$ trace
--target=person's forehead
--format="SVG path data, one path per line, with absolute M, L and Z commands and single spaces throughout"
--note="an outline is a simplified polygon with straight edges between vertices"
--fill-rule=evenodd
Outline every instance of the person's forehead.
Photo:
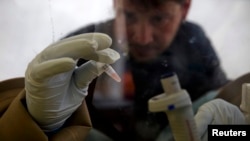
M 172 11 L 173 7 L 180 6 L 180 4 L 175 1 L 177 0 L 156 0 L 157 2 L 153 2 L 154 0 L 122 0 L 122 3 L 119 4 L 123 5 L 120 7 L 124 7 L 122 9 L 129 11 L 145 12 L 148 13 L 155 12 L 168 11 Z M 146 5 L 145 3 L 141 4 L 139 3 L 143 1 L 147 1 L 148 2 Z M 150 5 L 151 4 L 153 5 Z
M 137 7 L 152 8 L 159 7 L 167 3 L 172 3 L 170 2 L 179 3 L 180 5 L 180 1 L 184 1 L 182 0 L 119 0 L 123 2 L 120 2 L 125 6 L 133 6 Z
M 119 4 L 118 8 L 119 7 L 123 9 L 133 9 L 137 11 L 143 11 L 147 10 L 146 11 L 154 9 L 154 10 L 156 9 L 160 9 L 158 10 L 163 9 L 161 10 L 171 8 L 172 6 L 181 5 L 181 3 L 177 1 L 182 1 L 180 0 L 117 0 L 120 1 Z

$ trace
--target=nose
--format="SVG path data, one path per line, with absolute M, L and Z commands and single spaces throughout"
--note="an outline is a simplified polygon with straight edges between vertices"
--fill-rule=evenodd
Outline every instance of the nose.
M 151 26 L 146 22 L 142 22 L 140 23 L 136 23 L 138 24 L 134 25 L 134 31 L 132 36 L 133 40 L 136 44 L 142 45 L 146 45 L 152 42 L 153 40 L 153 30 L 152 26 Z

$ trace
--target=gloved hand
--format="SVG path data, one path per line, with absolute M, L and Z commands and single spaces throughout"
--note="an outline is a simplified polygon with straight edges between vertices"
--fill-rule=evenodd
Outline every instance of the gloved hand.
M 75 36 L 62 40 L 53 44 L 46 48 L 33 59 L 29 64 L 25 74 L 25 83 L 27 107 L 29 112 L 45 132 L 55 130 L 63 125 L 65 121 L 81 104 L 87 94 L 88 86 L 93 79 L 98 76 L 104 71 L 102 67 L 106 64 L 111 64 L 118 60 L 120 56 L 117 52 L 109 48 L 112 42 L 111 38 L 104 34 L 98 33 L 89 33 Z M 76 67 L 76 60 L 82 58 L 87 60 L 91 60 L 79 67 Z
M 238 107 L 227 102 L 227 101 L 220 99 L 214 99 L 202 105 L 198 110 L 195 116 L 196 125 L 197 127 L 198 135 L 200 135 L 202 141 L 207 141 L 208 131 L 207 130 L 209 124 L 246 124 L 245 118 L 243 114 Z

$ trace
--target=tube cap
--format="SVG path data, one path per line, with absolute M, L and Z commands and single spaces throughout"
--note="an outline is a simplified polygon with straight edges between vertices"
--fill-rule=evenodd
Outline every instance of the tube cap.
M 177 76 L 175 73 L 167 73 L 169 74 L 165 74 L 163 78 L 162 76 L 161 83 L 161 84 L 164 90 L 165 94 L 169 95 L 170 94 L 176 93 L 181 90 L 181 88 L 178 77 Z

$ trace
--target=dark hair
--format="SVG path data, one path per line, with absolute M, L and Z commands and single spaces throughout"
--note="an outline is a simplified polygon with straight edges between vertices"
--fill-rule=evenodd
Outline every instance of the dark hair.
M 168 1 L 172 1 L 176 2 L 180 4 L 182 4 L 187 0 L 129 0 L 130 2 L 136 5 L 145 7 L 146 8 L 158 7 L 159 6 L 163 3 L 167 2 Z

